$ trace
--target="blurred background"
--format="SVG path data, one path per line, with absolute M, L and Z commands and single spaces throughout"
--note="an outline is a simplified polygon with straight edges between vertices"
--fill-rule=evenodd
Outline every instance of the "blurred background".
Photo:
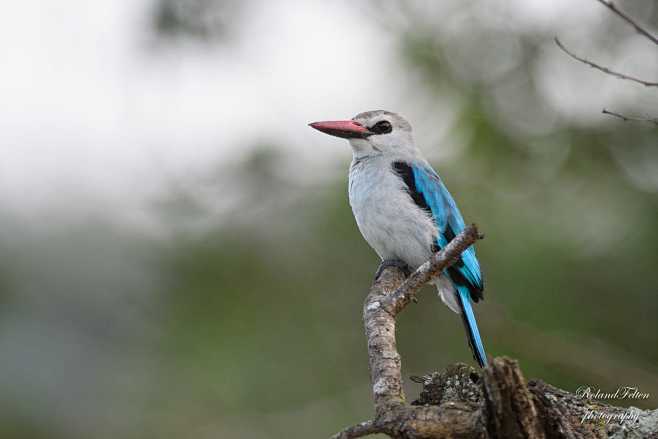
M 477 246 L 486 281 L 485 301 L 476 307 L 488 354 L 518 357 L 527 378 L 537 377 L 570 391 L 587 384 L 605 390 L 634 385 L 653 397 L 647 401 L 616 401 L 646 408 L 658 406 L 658 129 L 651 124 L 625 122 L 600 113 L 602 109 L 658 117 L 658 91 L 601 74 L 569 58 L 552 42 L 555 36 L 577 54 L 646 80 L 658 81 L 658 49 L 595 1 L 543 0 L 459 0 L 392 2 L 222 0 L 24 1 L 5 5 L 0 24 L 0 438 L 264 438 L 325 437 L 372 414 L 360 307 L 379 261 L 358 233 L 347 200 L 347 170 L 352 155 L 346 142 L 310 130 L 308 121 L 350 118 L 358 112 L 380 108 L 399 112 L 413 123 L 416 140 L 455 196 L 467 221 L 476 222 L 487 237 Z M 400 316 L 398 337 L 404 376 L 420 375 L 458 361 L 473 363 L 460 322 L 429 290 Z M 658 27 L 658 4 L 651 0 L 627 0 L 619 5 L 655 32 Z M 416 397 L 419 388 L 407 379 L 409 398 Z

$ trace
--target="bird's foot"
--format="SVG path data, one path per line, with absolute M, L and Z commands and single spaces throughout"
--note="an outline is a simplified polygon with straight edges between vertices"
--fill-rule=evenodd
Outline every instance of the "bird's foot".
M 397 259 L 386 259 L 381 262 L 375 274 L 375 281 L 379 278 L 384 270 L 388 267 L 396 267 L 402 271 L 406 277 L 410 275 L 411 271 L 409 267 L 406 263 L 401 260 Z

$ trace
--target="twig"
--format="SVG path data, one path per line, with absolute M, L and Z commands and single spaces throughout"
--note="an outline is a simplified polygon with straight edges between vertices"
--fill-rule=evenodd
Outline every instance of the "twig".
M 479 233 L 475 224 L 468 226 L 455 238 L 451 241 L 440 251 L 432 255 L 430 259 L 423 264 L 414 272 L 407 279 L 395 292 L 388 297 L 384 305 L 395 309 L 395 313 L 401 311 L 409 302 L 415 298 L 416 292 L 432 279 L 437 276 L 446 268 L 455 263 L 463 251 L 464 251 L 479 239 L 484 238 Z
M 636 31 L 646 37 L 655 44 L 658 45 L 658 38 L 638 24 L 635 20 L 617 8 L 615 4 L 611 1 L 603 0 L 596 0 L 600 3 L 604 5 L 621 18 L 634 27 Z
M 621 73 L 608 69 L 608 68 L 595 63 L 587 59 L 581 57 L 575 54 L 566 48 L 556 36 L 554 40 L 557 46 L 568 55 L 572 58 L 591 67 L 601 71 L 612 76 L 622 79 L 632 81 L 645 86 L 650 87 L 658 87 L 658 82 L 653 82 L 647 81 L 640 79 Z
M 632 121 L 645 122 L 653 124 L 658 126 L 658 118 L 643 117 L 629 116 L 624 115 L 616 112 L 610 111 L 604 108 L 602 111 L 602 113 L 618 118 L 624 121 Z

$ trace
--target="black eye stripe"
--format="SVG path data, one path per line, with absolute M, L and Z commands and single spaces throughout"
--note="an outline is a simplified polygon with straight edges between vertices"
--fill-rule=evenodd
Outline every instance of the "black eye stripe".
M 385 120 L 381 120 L 375 124 L 371 127 L 367 128 L 370 129 L 368 130 L 376 134 L 384 134 L 389 133 L 392 131 L 392 127 L 391 123 Z

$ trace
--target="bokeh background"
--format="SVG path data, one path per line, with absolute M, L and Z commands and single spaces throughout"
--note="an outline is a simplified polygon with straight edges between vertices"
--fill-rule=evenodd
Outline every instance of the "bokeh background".
M 653 396 L 649 401 L 616 401 L 647 408 L 658 406 L 658 128 L 650 124 L 623 122 L 600 113 L 603 108 L 635 115 L 658 115 L 657 90 L 617 80 L 569 59 L 552 41 L 556 35 L 574 52 L 646 80 L 658 80 L 658 49 L 595 1 L 543 0 L 458 0 L 391 2 L 220 0 L 148 0 L 51 2 L 29 0 L 5 4 L 0 23 L 0 438 L 322 438 L 372 414 L 360 308 L 378 261 L 357 230 L 346 198 L 347 168 L 352 155 L 346 142 L 310 130 L 307 122 L 351 117 L 360 111 L 383 108 L 401 113 L 413 123 L 416 139 L 458 201 L 467 220 L 478 224 L 487 236 L 477 247 L 486 278 L 486 300 L 476 307 L 488 354 L 518 357 L 527 377 L 539 377 L 571 391 L 584 384 L 607 390 L 630 384 Z M 457 361 L 472 362 L 460 321 L 429 290 L 399 320 L 399 341 L 405 376 L 423 374 Z M 620 5 L 656 33 L 658 4 L 650 0 L 620 1 Z M 408 382 L 411 399 L 419 389 Z

